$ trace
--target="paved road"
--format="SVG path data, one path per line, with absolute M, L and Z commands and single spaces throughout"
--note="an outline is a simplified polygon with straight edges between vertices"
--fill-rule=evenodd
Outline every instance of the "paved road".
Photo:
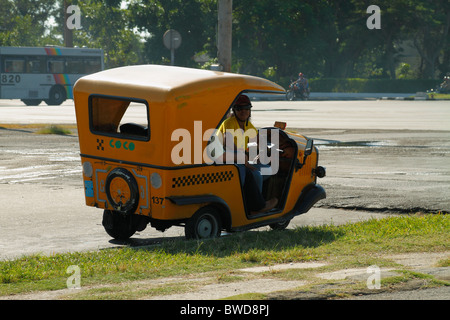
M 257 126 L 272 126 L 275 120 L 286 121 L 289 127 L 294 128 L 358 129 L 397 130 L 430 130 L 437 131 L 442 130 L 446 131 L 450 129 L 450 101 L 413 101 L 371 100 L 369 101 L 306 101 L 302 102 L 274 101 L 254 101 L 253 123 Z M 43 103 L 36 107 L 28 107 L 18 100 L 0 100 L 0 123 L 19 123 L 23 124 L 36 123 L 50 123 L 71 124 L 75 123 L 75 114 L 72 100 L 68 100 L 60 106 L 48 106 Z

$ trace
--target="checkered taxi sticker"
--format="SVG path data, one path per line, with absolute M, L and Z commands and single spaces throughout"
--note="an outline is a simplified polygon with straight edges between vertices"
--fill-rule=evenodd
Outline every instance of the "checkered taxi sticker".
M 195 185 L 204 184 L 223 182 L 231 180 L 233 177 L 233 171 L 223 171 L 221 172 L 205 173 L 193 175 L 184 176 L 176 177 L 172 178 L 172 188 L 182 187 Z

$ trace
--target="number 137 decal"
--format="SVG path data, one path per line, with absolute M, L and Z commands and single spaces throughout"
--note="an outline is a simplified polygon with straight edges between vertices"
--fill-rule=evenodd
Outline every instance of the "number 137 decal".
M 154 204 L 161 205 L 163 204 L 164 198 L 160 197 L 153 196 L 151 199 L 152 199 L 152 203 Z

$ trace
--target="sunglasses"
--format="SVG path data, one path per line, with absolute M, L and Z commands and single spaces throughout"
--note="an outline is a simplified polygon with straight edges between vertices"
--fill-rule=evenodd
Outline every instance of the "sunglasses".
M 233 108 L 237 111 L 248 110 L 250 110 L 252 106 L 251 105 L 248 105 L 244 106 L 236 106 Z

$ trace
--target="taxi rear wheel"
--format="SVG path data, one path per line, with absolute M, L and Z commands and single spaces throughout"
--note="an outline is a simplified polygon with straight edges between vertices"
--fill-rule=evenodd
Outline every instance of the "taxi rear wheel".
M 111 210 L 104 210 L 102 224 L 104 228 L 108 235 L 109 235 L 115 239 L 120 240 L 127 240 L 137 231 L 134 225 L 133 220 L 133 214 L 126 214 L 119 212 Z
M 200 209 L 186 222 L 185 229 L 185 235 L 187 239 L 203 239 L 210 238 L 219 237 L 221 233 L 221 220 L 220 216 L 218 212 L 215 208 L 210 206 L 207 206 Z

